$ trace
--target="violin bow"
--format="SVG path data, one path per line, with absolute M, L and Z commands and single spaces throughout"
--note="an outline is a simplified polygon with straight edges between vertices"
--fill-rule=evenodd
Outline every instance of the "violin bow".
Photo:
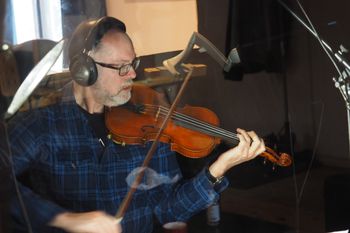
M 162 133 L 171 117 L 171 116 L 175 109 L 179 101 L 182 96 L 190 78 L 192 75 L 193 71 L 193 67 L 185 66 L 188 70 L 188 72 L 184 80 L 176 97 L 163 121 L 161 126 L 145 158 L 141 167 L 140 171 L 136 176 L 127 194 L 123 200 L 115 216 L 118 222 L 119 223 L 122 219 L 130 203 L 134 193 L 141 182 L 144 175 L 145 169 L 146 168 L 147 168 L 150 161 L 156 149 L 159 140 Z

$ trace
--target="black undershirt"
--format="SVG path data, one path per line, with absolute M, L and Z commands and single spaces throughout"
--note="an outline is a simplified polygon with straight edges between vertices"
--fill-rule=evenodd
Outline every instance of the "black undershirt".
M 79 108 L 84 114 L 87 118 L 91 127 L 92 127 L 94 134 L 96 137 L 102 140 L 102 143 L 106 141 L 107 137 L 108 131 L 105 125 L 105 116 L 104 112 L 102 113 L 94 113 L 92 114 L 86 111 L 86 110 L 79 106 Z

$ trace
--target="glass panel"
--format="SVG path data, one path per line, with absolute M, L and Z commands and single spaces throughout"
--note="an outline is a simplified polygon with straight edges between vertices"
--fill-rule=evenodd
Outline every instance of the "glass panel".
M 347 163 L 337 159 L 347 153 L 348 147 L 343 123 L 342 99 L 324 85 L 326 73 L 331 73 L 310 38 L 291 22 L 277 1 L 240 0 L 227 1 L 161 0 L 9 0 L 0 2 L 1 35 L 0 70 L 0 216 L 5 216 L 6 222 L 0 221 L 0 232 L 19 231 L 48 232 L 54 230 L 47 225 L 57 215 L 67 211 L 82 214 L 67 216 L 92 218 L 96 215 L 107 221 L 118 217 L 124 232 L 164 232 L 163 225 L 168 222 L 190 233 L 203 232 L 334 232 L 348 226 L 350 208 L 347 201 L 349 179 Z M 317 24 L 332 26 L 321 30 L 347 39 L 347 12 L 343 10 L 343 16 L 327 25 L 324 14 L 338 16 L 338 8 L 320 2 L 327 11 L 314 11 Z M 334 167 L 327 159 L 338 161 Z M 68 226 L 67 232 L 79 231 Z M 13 199 L 22 196 L 23 203 Z M 262 152 L 262 139 L 267 147 Z M 322 99 L 322 104 L 315 103 L 315 99 Z M 335 24 L 340 32 L 335 34 Z M 89 226 L 89 221 L 80 226 Z

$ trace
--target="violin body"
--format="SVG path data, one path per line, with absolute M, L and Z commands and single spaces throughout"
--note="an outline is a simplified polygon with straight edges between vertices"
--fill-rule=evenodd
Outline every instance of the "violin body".
M 132 97 L 128 104 L 123 106 L 113 107 L 106 110 L 106 125 L 110 132 L 111 139 L 116 143 L 124 145 L 129 144 L 133 145 L 140 144 L 144 144 L 149 141 L 153 141 L 157 134 L 164 119 L 164 114 L 159 114 L 161 106 L 167 105 L 161 95 L 148 87 L 135 85 L 132 91 Z M 159 141 L 166 143 L 170 143 L 171 149 L 185 156 L 192 158 L 199 158 L 207 155 L 220 143 L 221 139 L 217 137 L 207 135 L 207 134 L 183 127 L 181 123 L 175 120 L 170 120 L 161 135 Z M 206 108 L 186 106 L 177 110 L 178 113 L 186 115 L 208 123 L 217 126 L 219 125 L 219 120 L 215 113 Z M 156 106 L 152 111 L 144 112 L 143 106 L 148 105 Z M 127 106 L 133 106 L 131 108 Z
M 155 141 L 160 130 L 164 120 L 169 112 L 168 105 L 163 96 L 157 92 L 150 88 L 142 85 L 134 85 L 132 91 L 132 98 L 127 104 L 120 106 L 106 109 L 105 114 L 105 122 L 110 134 L 109 136 L 115 143 L 123 145 L 142 145 L 149 141 Z M 186 106 L 173 112 L 170 119 L 162 131 L 158 140 L 171 145 L 171 150 L 175 151 L 187 157 L 194 158 L 200 158 L 206 156 L 212 152 L 215 147 L 223 140 L 230 142 L 232 144 L 239 144 L 239 138 L 236 134 L 218 127 L 219 120 L 215 113 L 206 108 L 199 107 Z M 289 166 L 292 162 L 290 156 L 285 153 L 277 153 L 267 146 L 265 151 L 259 155 L 280 166 Z
M 206 108 L 185 106 L 185 108 L 174 110 L 179 98 L 176 98 L 173 104 L 169 109 L 164 97 L 149 87 L 138 85 L 134 85 L 132 91 L 132 97 L 130 101 L 124 105 L 105 109 L 105 123 L 110 133 L 109 136 L 115 143 L 123 145 L 143 145 L 149 141 L 154 141 L 151 146 L 146 155 L 141 167 L 147 167 L 156 149 L 156 142 L 160 141 L 166 143 L 170 143 L 172 150 L 191 158 L 199 158 L 209 155 L 215 147 L 222 140 L 227 140 L 232 143 L 239 144 L 239 138 L 237 134 L 225 130 L 218 127 L 219 120 L 215 113 Z M 259 155 L 281 166 L 289 166 L 291 163 L 290 155 L 283 153 L 278 154 L 267 146 L 265 151 Z M 122 202 L 120 207 L 116 215 L 117 218 L 121 218 L 124 214 L 131 200 L 132 196 L 142 179 L 144 172 L 140 172 L 135 179 L 126 197 Z M 178 93 L 182 93 L 182 87 Z M 190 72 L 188 77 L 193 73 Z

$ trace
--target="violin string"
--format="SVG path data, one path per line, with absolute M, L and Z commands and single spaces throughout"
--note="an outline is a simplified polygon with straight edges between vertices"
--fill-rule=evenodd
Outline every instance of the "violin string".
M 191 118 L 189 116 L 176 112 L 175 112 L 173 117 L 172 118 L 181 122 L 185 122 L 186 123 L 197 127 L 198 128 L 210 133 L 210 132 L 218 134 L 232 139 L 234 137 L 226 133 L 226 135 L 222 131 L 221 133 L 211 125 L 203 122 L 204 121 L 198 121 L 197 119 Z M 167 109 L 166 108 L 161 106 L 162 107 L 154 106 L 150 105 L 149 110 L 150 108 L 152 109 L 151 112 L 160 115 L 164 115 L 167 113 Z
M 212 125 L 208 123 L 203 121 L 199 121 L 199 120 L 184 114 L 175 111 L 174 114 L 173 118 L 181 122 L 181 121 L 186 123 L 197 127 L 207 132 L 211 132 L 214 133 L 239 141 L 239 139 L 236 134 L 231 132 Z M 158 114 L 165 115 L 168 111 L 169 110 L 165 107 L 161 106 L 157 106 L 146 104 L 147 105 L 145 109 L 146 113 L 147 111 L 153 114 Z
M 234 134 L 228 131 L 226 131 L 218 127 L 212 125 L 206 122 L 200 121 L 194 118 L 188 116 L 181 113 L 177 113 L 176 111 L 174 119 L 180 121 L 193 125 L 205 131 L 210 132 L 224 136 L 232 139 L 236 139 Z
M 197 127 L 205 131 L 215 133 L 231 139 L 237 139 L 236 135 L 233 133 L 220 128 L 203 121 L 201 121 L 199 120 L 184 114 L 177 112 L 175 112 L 175 120 L 177 120 L 181 122 L 185 122 L 186 123 Z M 161 107 L 165 113 L 168 111 L 167 108 L 163 107 Z
M 167 112 L 164 108 L 156 106 L 151 105 L 147 108 L 151 110 L 149 111 L 148 112 L 155 115 L 159 115 L 163 116 Z M 174 114 L 172 118 L 175 120 L 177 120 L 181 122 L 184 122 L 189 124 L 191 123 L 187 121 L 187 123 L 185 120 L 181 120 L 181 118 L 179 118 L 179 116 L 177 112 L 174 112 Z M 192 123 L 190 124 L 193 125 L 197 126 L 197 128 L 201 128 L 200 127 Z M 207 131 L 209 131 L 204 128 L 203 130 Z M 177 115 L 178 117 L 175 116 Z
M 174 113 L 175 115 L 180 117 L 180 119 L 185 119 L 184 122 L 188 123 L 193 122 L 192 126 L 193 125 L 196 126 L 206 131 L 207 131 L 219 134 L 226 137 L 239 141 L 237 134 L 232 132 L 203 121 L 197 120 L 199 119 L 194 118 L 182 113 L 174 111 Z M 165 109 L 163 114 L 166 114 L 168 110 L 168 108 L 161 106 L 161 108 Z M 265 143 L 269 144 L 271 143 L 269 139 L 264 139 L 264 141 Z M 208 128 L 201 128 L 200 125 L 201 125 Z M 158 109 L 160 107 L 155 106 L 154 107 Z M 191 122 L 189 122 L 185 120 L 189 120 Z M 177 119 L 179 118 L 174 118 Z
M 210 132 L 206 134 L 212 135 L 211 132 L 215 134 L 217 134 L 213 136 L 220 135 L 221 137 L 225 137 L 235 141 L 239 142 L 239 138 L 238 138 L 237 134 L 218 127 L 216 126 L 189 116 L 185 114 L 174 111 L 173 114 L 172 119 L 182 122 L 184 122 L 188 124 L 196 127 L 199 129 L 203 130 L 205 132 Z M 158 116 L 164 116 L 169 111 L 168 108 L 161 106 L 157 106 L 148 104 L 144 104 L 145 108 L 143 108 L 142 113 Z M 279 164 L 278 162 L 280 159 L 278 155 L 272 150 L 273 151 L 267 151 L 267 153 L 263 157 L 267 158 L 275 163 Z M 273 159 L 270 158 L 271 155 Z
M 188 125 L 196 127 L 201 132 L 206 133 L 210 135 L 215 136 L 220 135 L 218 136 L 224 139 L 227 138 L 234 141 L 239 142 L 238 136 L 234 133 L 223 129 L 216 126 L 187 115 L 179 112 L 173 111 L 173 115 L 171 117 L 173 120 L 187 123 Z M 139 113 L 148 114 L 156 118 L 161 117 L 165 115 L 169 112 L 169 109 L 163 106 L 159 106 L 148 104 L 144 104 L 142 109 L 138 111 Z M 280 161 L 281 158 L 271 149 L 267 147 L 267 151 L 260 155 L 281 166 L 285 166 L 283 161 Z M 191 127 L 188 128 L 191 129 Z
M 234 133 L 218 127 L 212 125 L 206 122 L 200 121 L 197 119 L 181 113 L 174 111 L 174 114 L 179 117 L 180 117 L 181 121 L 188 123 L 204 130 L 205 131 L 216 133 L 225 137 L 235 140 L 239 143 L 239 139 L 237 135 L 237 134 Z M 152 105 L 148 105 L 152 110 L 153 113 L 159 111 L 159 106 Z M 165 114 L 164 111 L 166 112 L 168 111 L 166 107 L 161 106 L 160 108 L 163 108 L 161 115 Z M 269 144 L 270 140 L 266 139 L 264 139 L 265 143 Z M 199 126 L 204 125 L 204 128 Z M 178 119 L 180 118 L 173 117 L 173 118 Z M 195 122 L 193 123 L 189 123 L 191 122 Z M 190 122 L 189 121 L 185 120 L 190 120 Z M 184 120 L 181 119 L 186 119 Z M 209 130 L 207 129 L 210 128 Z

